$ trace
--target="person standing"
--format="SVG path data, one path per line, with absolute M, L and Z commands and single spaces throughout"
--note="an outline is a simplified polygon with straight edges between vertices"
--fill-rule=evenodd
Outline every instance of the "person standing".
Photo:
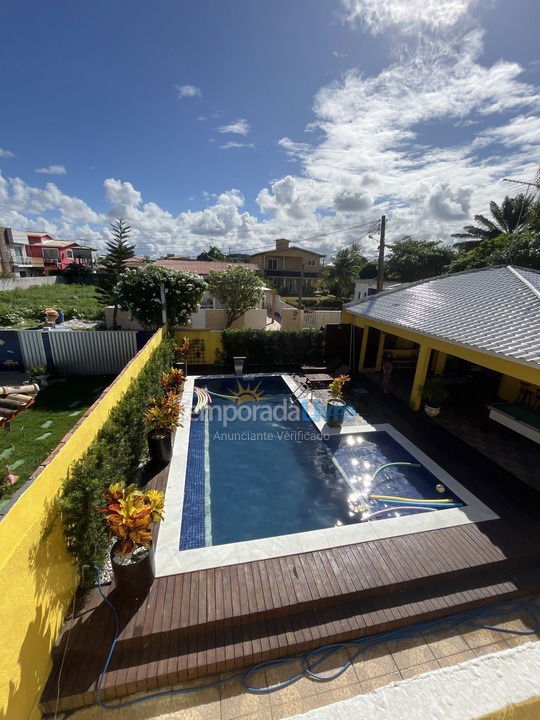
M 382 388 L 384 393 L 387 394 L 390 392 L 390 382 L 393 369 L 393 364 L 389 355 L 385 357 L 382 367 L 383 376 L 382 379 Z

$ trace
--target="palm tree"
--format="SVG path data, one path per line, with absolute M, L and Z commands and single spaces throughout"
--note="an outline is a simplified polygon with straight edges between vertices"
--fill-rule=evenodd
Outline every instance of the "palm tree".
M 329 265 L 324 269 L 323 276 L 325 286 L 335 292 L 338 297 L 347 296 L 351 294 L 354 283 L 358 278 L 361 270 L 367 264 L 367 260 L 361 253 L 359 246 L 354 242 L 350 247 L 342 249 L 337 253 L 333 264 Z
M 495 238 L 504 233 L 513 233 L 522 229 L 527 225 L 529 212 L 533 203 L 533 198 L 520 193 L 515 197 L 506 196 L 500 206 L 494 200 L 490 204 L 490 210 L 493 220 L 482 215 L 475 215 L 474 218 L 478 225 L 464 226 L 464 232 L 453 234 L 452 237 L 461 238 L 471 241 L 476 241 L 475 246 L 485 240 Z M 463 243 L 468 249 L 473 247 L 467 243 Z

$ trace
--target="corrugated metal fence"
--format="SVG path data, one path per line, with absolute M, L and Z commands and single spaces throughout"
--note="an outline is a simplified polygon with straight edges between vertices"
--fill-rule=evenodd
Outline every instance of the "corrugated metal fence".
M 54 367 L 57 372 L 68 375 L 83 375 L 116 374 L 124 367 L 146 341 L 151 333 L 135 331 L 83 331 L 77 332 L 25 330 L 15 333 L 11 330 L 11 335 L 17 335 L 24 369 L 37 365 Z M 5 349 L 6 359 L 0 362 L 7 369 L 15 368 L 13 345 L 13 337 L 7 344 L 7 331 L 0 332 L 3 342 L 0 346 L 0 357 Z
M 77 374 L 85 375 L 118 373 L 137 352 L 136 331 L 87 331 L 83 332 L 52 332 L 48 333 L 51 345 L 53 364 L 57 371 L 63 374 Z

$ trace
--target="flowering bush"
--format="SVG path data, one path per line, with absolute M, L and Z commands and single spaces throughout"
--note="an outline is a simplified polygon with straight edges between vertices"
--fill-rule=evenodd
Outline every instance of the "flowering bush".
M 165 287 L 168 321 L 170 325 L 186 325 L 191 315 L 199 309 L 202 298 L 206 289 L 206 283 L 196 274 L 182 272 L 152 264 L 142 268 L 127 270 L 121 277 L 114 289 L 115 300 L 122 309 L 130 311 L 133 317 L 149 328 L 154 329 L 159 328 L 162 324 L 162 307 L 160 293 L 161 283 Z
M 335 378 L 332 382 L 329 389 L 330 390 L 330 394 L 333 399 L 343 399 L 344 385 L 350 381 L 350 377 L 347 375 L 342 375 Z
M 115 549 L 118 554 L 124 555 L 131 552 L 138 547 L 148 547 L 152 540 L 149 528 L 151 524 L 163 518 L 164 495 L 160 492 L 155 490 L 144 492 L 134 485 L 127 485 L 121 482 L 109 486 L 104 494 L 108 504 L 100 510 L 105 516 L 110 538 L 117 537 L 117 543 Z
M 183 408 L 180 404 L 180 397 L 174 392 L 169 392 L 164 395 L 153 398 L 148 405 L 144 418 L 148 426 L 155 432 L 165 434 L 169 433 L 176 427 L 181 426 L 180 415 L 183 414 Z
M 162 374 L 160 381 L 163 389 L 165 393 L 172 392 L 179 395 L 185 382 L 184 371 L 172 368 L 171 370 Z

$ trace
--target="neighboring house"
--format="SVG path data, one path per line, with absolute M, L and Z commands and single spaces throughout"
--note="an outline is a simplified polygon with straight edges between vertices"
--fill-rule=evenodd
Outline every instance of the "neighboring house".
M 251 255 L 251 259 L 272 281 L 282 294 L 298 294 L 300 290 L 304 292 L 314 289 L 318 286 L 320 272 L 325 255 L 313 251 L 290 245 L 289 240 L 283 238 L 275 240 L 276 246 L 275 250 L 265 251 Z
M 0 257 L 3 272 L 10 273 L 17 277 L 35 277 L 57 273 L 65 269 L 75 262 L 93 268 L 97 259 L 95 249 L 84 246 L 76 242 L 56 240 L 47 233 L 24 231 L 8 228 L 0 228 Z
M 359 279 L 355 284 L 353 300 L 356 301 L 361 300 L 368 296 L 376 294 L 377 280 L 375 279 Z M 400 282 L 389 280 L 385 280 L 383 283 L 383 290 L 387 290 L 399 286 Z

